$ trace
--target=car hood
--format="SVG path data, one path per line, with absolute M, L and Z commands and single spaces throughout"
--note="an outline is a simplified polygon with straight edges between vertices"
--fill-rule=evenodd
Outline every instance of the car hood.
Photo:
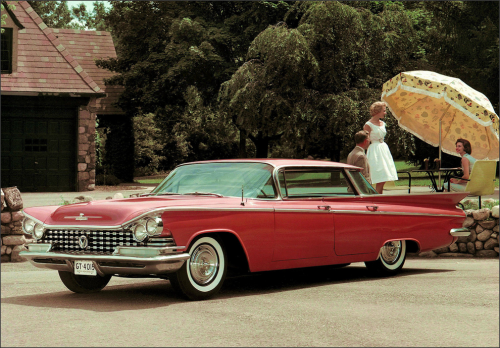
M 241 199 L 233 197 L 193 196 L 163 196 L 159 197 L 145 197 L 121 199 L 93 201 L 73 204 L 64 206 L 53 206 L 33 207 L 24 209 L 25 214 L 32 216 L 47 225 L 82 226 L 114 226 L 121 225 L 143 214 L 156 210 L 181 208 L 183 207 L 188 208 L 221 205 L 233 206 L 238 207 Z

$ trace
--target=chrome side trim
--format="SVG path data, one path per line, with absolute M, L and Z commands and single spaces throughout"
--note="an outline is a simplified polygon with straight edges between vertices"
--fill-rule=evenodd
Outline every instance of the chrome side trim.
M 461 227 L 463 228 L 455 228 L 450 230 L 450 235 L 454 237 L 462 237 L 462 236 L 466 237 L 470 235 L 471 233 L 469 229 L 467 228 Z
M 331 212 L 331 210 L 325 209 L 320 209 L 316 206 L 310 208 L 312 209 L 275 209 L 275 212 L 278 213 L 324 213 L 322 214 Z
M 462 217 L 458 215 L 444 214 L 427 214 L 423 213 L 403 212 L 378 211 L 365 211 L 343 210 L 330 210 L 334 213 L 355 214 L 384 215 L 392 215 L 413 216 L 423 216 L 444 217 Z

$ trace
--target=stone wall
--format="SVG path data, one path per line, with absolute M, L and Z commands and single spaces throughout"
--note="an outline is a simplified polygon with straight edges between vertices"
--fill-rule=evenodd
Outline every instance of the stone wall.
M 79 106 L 78 131 L 79 135 L 78 136 L 78 184 L 77 191 L 82 192 L 87 191 L 91 191 L 95 189 L 95 135 L 96 113 L 96 98 L 90 98 L 90 101 L 88 105 Z
M 471 232 L 470 236 L 466 237 L 459 237 L 457 241 L 449 246 L 431 251 L 420 253 L 419 256 L 426 257 L 434 257 L 438 256 L 447 257 L 498 257 L 500 240 L 499 229 L 499 206 L 495 206 L 491 210 L 487 208 L 476 210 L 465 210 L 467 217 L 462 226 L 467 227 Z
M 23 207 L 23 204 L 20 192 L 16 187 L 11 187 L 7 188 L 1 189 L 1 235 L 1 262 L 17 262 L 26 261 L 24 257 L 19 256 L 19 252 L 26 249 L 24 244 L 33 242 L 30 235 L 24 234 L 22 230 L 22 220 L 24 216 L 21 211 Z

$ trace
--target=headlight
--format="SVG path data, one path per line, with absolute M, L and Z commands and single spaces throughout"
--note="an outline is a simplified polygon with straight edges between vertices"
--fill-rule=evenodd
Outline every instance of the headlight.
M 25 232 L 25 233 L 29 234 L 33 234 L 34 228 L 34 227 L 36 223 L 34 220 L 28 218 L 24 218 L 23 224 L 23 228 Z
M 157 223 L 156 219 L 148 219 L 146 225 L 146 229 L 149 236 L 153 236 L 159 234 L 157 230 L 159 226 L 158 221 Z M 160 232 L 161 234 L 161 231 Z
M 43 225 L 37 223 L 34 227 L 34 235 L 36 239 L 41 239 L 43 237 L 44 231 Z
M 145 240 L 148 235 L 146 228 L 147 227 L 143 224 L 139 223 L 133 227 L 133 234 L 135 239 L 139 242 L 141 242 Z

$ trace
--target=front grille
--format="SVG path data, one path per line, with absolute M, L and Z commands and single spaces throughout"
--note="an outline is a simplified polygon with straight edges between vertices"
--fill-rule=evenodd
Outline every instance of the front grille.
M 130 231 L 114 231 L 66 230 L 47 230 L 45 233 L 43 238 L 38 241 L 40 243 L 51 243 L 53 246 L 51 251 L 63 251 L 67 252 L 78 251 L 83 251 L 93 253 L 109 253 L 113 252 L 116 246 L 143 246 L 145 243 L 139 243 L 133 239 L 132 232 Z M 81 248 L 79 244 L 79 238 L 84 235 L 85 235 L 88 241 L 88 246 L 84 249 Z
M 174 238 L 151 238 L 145 242 L 140 243 L 134 240 L 131 230 L 108 231 L 90 230 L 59 230 L 51 229 L 46 231 L 42 239 L 38 240 L 38 243 L 49 243 L 53 245 L 51 251 L 56 252 L 63 252 L 75 254 L 91 254 L 110 255 L 114 251 L 116 246 L 150 246 L 154 247 L 175 246 Z M 88 241 L 88 246 L 84 249 L 79 246 L 79 238 L 85 234 Z

